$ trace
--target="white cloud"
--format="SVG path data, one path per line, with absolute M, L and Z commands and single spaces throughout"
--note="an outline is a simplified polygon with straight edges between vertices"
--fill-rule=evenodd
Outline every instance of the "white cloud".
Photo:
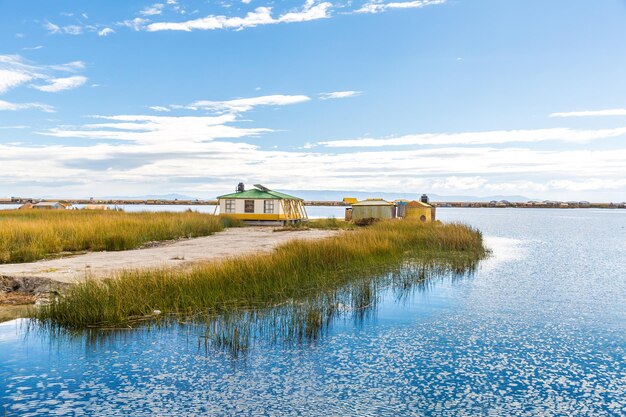
M 74 88 L 82 84 L 88 79 L 84 76 L 58 77 L 64 73 L 75 73 L 84 69 L 84 63 L 80 61 L 75 61 L 58 65 L 37 65 L 27 61 L 19 55 L 0 55 L 0 95 L 5 93 L 10 90 L 26 84 L 30 82 L 45 82 L 45 85 L 36 85 L 35 88 L 41 91 L 59 91 L 70 88 Z M 15 104 L 9 107 L 13 110 L 32 108 L 39 108 L 45 111 L 52 109 L 52 107 L 37 103 L 30 103 L 21 105 Z M 5 105 L 6 109 L 10 106 Z
M 320 142 L 319 144 L 328 147 L 371 147 L 404 146 L 411 145 L 426 146 L 500 144 L 515 142 L 536 142 L 551 141 L 574 142 L 580 143 L 595 140 L 622 136 L 626 134 L 626 127 L 621 128 L 589 130 L 578 130 L 566 128 L 559 128 L 528 130 L 494 131 L 451 133 L 438 133 L 418 134 L 387 138 L 363 138 Z
M 122 21 L 117 23 L 118 25 L 127 27 L 132 29 L 136 31 L 138 31 L 142 30 L 149 21 L 146 19 L 137 17 L 137 18 Z
M 278 18 L 278 22 L 283 23 L 303 22 L 308 21 L 322 19 L 330 17 L 329 11 L 332 6 L 332 4 L 328 2 L 324 2 L 317 4 L 312 0 L 307 0 L 302 10 L 290 12 L 283 15 Z
M 60 26 L 54 24 L 50 22 L 47 22 L 44 26 L 48 31 L 49 33 L 54 34 L 59 34 L 63 32 Z
M 626 149 L 595 151 L 538 151 L 529 149 L 455 148 L 397 151 L 377 151 L 338 153 L 326 153 L 303 150 L 295 151 L 265 150 L 248 143 L 218 140 L 225 133 L 214 130 L 231 119 L 188 120 L 147 116 L 110 116 L 103 125 L 82 126 L 79 131 L 51 132 L 55 137 L 90 137 L 95 144 L 85 146 L 53 145 L 32 147 L 22 144 L 0 145 L 0 181 L 7 186 L 40 177 L 50 182 L 66 182 L 71 179 L 84 183 L 72 191 L 115 188 L 121 185 L 142 193 L 148 187 L 163 190 L 195 187 L 202 194 L 211 197 L 209 190 L 224 190 L 240 179 L 264 182 L 280 189 L 362 189 L 365 183 L 370 190 L 390 190 L 420 193 L 424 191 L 452 194 L 464 193 L 469 190 L 478 195 L 495 192 L 542 194 L 552 198 L 559 193 L 589 199 L 601 192 L 610 192 L 617 196 L 624 190 L 623 163 L 626 157 Z M 98 143 L 115 134 L 125 136 L 120 144 Z M 27 161 L 37 161 L 28 172 L 18 169 Z M 200 182 L 185 182 L 190 178 L 211 178 Z M 247 136 L 250 132 L 237 131 L 237 137 Z M 200 135 L 213 138 L 201 142 Z
M 179 31 L 233 29 L 238 30 L 263 25 L 286 23 L 301 22 L 322 19 L 330 17 L 330 9 L 333 5 L 328 2 L 324 2 L 317 4 L 313 1 L 307 0 L 303 6 L 299 9 L 285 13 L 276 18 L 272 17 L 272 11 L 271 7 L 258 7 L 253 11 L 249 12 L 243 17 L 231 17 L 220 15 L 210 15 L 206 17 L 182 22 L 158 22 L 145 25 L 145 29 L 149 31 L 161 31 L 166 30 Z
M 167 30 L 178 31 L 207 30 L 211 30 L 231 28 L 239 29 L 261 25 L 271 24 L 275 22 L 271 15 L 271 8 L 264 7 L 260 7 L 251 12 L 244 17 L 235 17 L 217 16 L 211 15 L 203 18 L 185 21 L 186 22 L 160 22 L 148 24 L 146 28 L 150 32 Z
M 165 4 L 160 3 L 156 3 L 151 6 L 145 8 L 139 13 L 145 16 L 149 16 L 158 15 L 162 14 Z
M 520 148 L 462 147 L 451 147 L 428 149 L 353 151 L 342 153 L 303 150 L 293 151 L 263 150 L 252 144 L 226 142 L 222 140 L 257 136 L 273 131 L 267 128 L 242 128 L 232 125 L 237 122 L 236 114 L 225 114 L 217 116 L 160 116 L 136 115 L 94 116 L 104 122 L 88 124 L 74 128 L 60 127 L 40 133 L 51 137 L 91 139 L 95 145 L 68 148 L 62 159 L 80 159 L 86 154 L 91 158 L 112 158 L 115 154 L 121 158 L 142 154 L 146 156 L 146 165 L 159 166 L 158 170 L 146 169 L 143 173 L 146 181 L 154 180 L 150 176 L 184 176 L 207 175 L 207 166 L 212 174 L 222 176 L 266 178 L 289 187 L 298 182 L 314 188 L 339 183 L 341 187 L 361 187 L 365 182 L 373 189 L 395 187 L 399 179 L 427 178 L 430 186 L 448 190 L 457 190 L 485 188 L 496 177 L 528 181 L 539 172 L 549 180 L 564 179 L 577 182 L 591 178 L 622 179 L 626 148 L 598 151 L 549 151 Z M 124 144 L 102 144 L 106 140 L 119 141 Z
M 486 178 L 478 176 L 469 176 L 465 177 L 459 176 L 451 176 L 436 179 L 432 182 L 431 187 L 432 188 L 440 190 L 473 190 L 478 189 L 484 186 L 489 182 Z
M 48 22 L 44 23 L 44 28 L 47 29 L 50 34 L 59 34 L 78 35 L 82 34 L 84 29 L 90 26 L 78 25 L 74 25 L 76 24 L 61 26 Z
M 106 27 L 98 32 L 98 36 L 104 37 L 114 33 L 116 31 L 108 27 Z
M 23 72 L 14 70 L 6 70 L 0 69 L 0 94 L 4 93 L 7 91 L 33 79 L 33 75 L 28 73 Z
M 199 143 L 213 140 L 217 138 L 238 138 L 248 136 L 255 136 L 271 131 L 271 129 L 261 128 L 241 128 L 229 125 L 236 121 L 236 116 L 231 114 L 216 116 L 160 116 L 136 115 L 92 116 L 107 121 L 102 123 L 87 124 L 74 129 L 65 127 L 53 129 L 39 133 L 48 136 L 71 138 L 81 138 L 97 140 L 114 140 L 135 142 L 142 144 L 175 143 L 182 144 Z
M 50 112 L 48 113 L 54 112 L 54 107 L 45 104 L 39 103 L 11 103 L 0 99 L 0 111 L 12 111 L 33 109 L 40 110 L 46 112 Z
M 336 91 L 338 92 L 324 93 L 319 94 L 320 99 L 324 100 L 333 99 L 339 99 L 359 96 L 363 93 L 359 91 Z
M 547 187 L 554 189 L 561 189 L 569 191 L 594 191 L 600 189 L 611 190 L 626 189 L 626 179 L 588 178 L 589 179 L 573 180 L 566 179 L 556 180 L 552 180 L 547 183 Z M 625 196 L 624 200 L 626 200 Z
M 87 80 L 87 78 L 83 76 L 73 76 L 71 77 L 57 78 L 53 78 L 45 80 L 50 84 L 40 86 L 32 86 L 40 91 L 49 92 L 57 92 L 65 90 L 72 89 L 76 88 L 84 84 Z
M 563 118 L 570 117 L 584 117 L 607 116 L 626 116 L 626 109 L 606 109 L 608 110 L 585 111 L 563 112 L 558 112 L 550 114 L 549 117 L 559 117 Z
M 64 64 L 56 65 L 51 65 L 47 67 L 47 68 L 58 71 L 69 72 L 77 72 L 81 71 L 85 69 L 85 66 L 84 62 L 80 61 L 73 61 Z
M 354 12 L 358 13 L 380 13 L 386 11 L 390 9 L 398 9 L 421 8 L 432 5 L 444 4 L 447 0 L 414 0 L 416 1 L 394 2 L 390 2 L 386 3 L 381 1 L 372 1 L 365 4 L 359 9 Z
M 258 106 L 280 106 L 291 105 L 305 102 L 310 100 L 310 97 L 303 95 L 270 95 L 257 97 L 236 99 L 225 101 L 216 101 L 202 100 L 194 102 L 184 108 L 195 110 L 207 110 L 219 113 L 239 113 L 249 111 Z
M 170 112 L 171 110 L 169 108 L 161 106 L 150 106 L 149 108 L 154 111 L 159 112 Z
M 115 115 L 109 116 L 92 116 L 96 122 L 74 127 L 61 126 L 38 133 L 51 137 L 88 139 L 80 146 L 55 145 L 29 146 L 20 143 L 0 145 L 0 163 L 5 169 L 0 174 L 0 181 L 21 187 L 41 170 L 47 181 L 67 182 L 69 178 L 80 178 L 76 190 L 124 186 L 144 191 L 147 183 L 162 188 L 196 187 L 198 191 L 230 187 L 232 182 L 241 179 L 266 182 L 277 188 L 338 189 L 361 189 L 365 183 L 372 190 L 424 191 L 454 194 L 471 192 L 478 195 L 490 193 L 529 193 L 532 198 L 540 194 L 552 199 L 562 195 L 578 195 L 582 199 L 592 199 L 589 193 L 617 195 L 625 188 L 623 173 L 626 149 L 588 150 L 536 150 L 520 147 L 496 148 L 478 144 L 475 138 L 505 136 L 504 141 L 523 142 L 518 138 L 533 135 L 533 142 L 555 137 L 564 132 L 571 135 L 569 139 L 582 140 L 603 137 L 614 132 L 610 128 L 594 131 L 578 131 L 554 129 L 492 132 L 462 132 L 450 135 L 443 147 L 396 149 L 349 149 L 343 152 L 305 146 L 293 151 L 263 148 L 247 142 L 274 130 L 266 127 L 243 128 L 238 126 L 238 114 L 260 105 L 279 105 L 294 101 L 293 96 L 278 95 L 209 103 L 208 108 L 222 114 L 212 116 Z M 17 168 L 26 161 L 38 161 L 34 170 L 22 176 Z M 206 183 L 187 179 L 213 178 Z M 167 109 L 153 106 L 152 110 Z M 433 142 L 431 135 L 423 135 Z
M 198 13 L 198 9 L 190 13 L 175 0 L 168 0 L 156 3 L 139 10 L 139 17 L 127 19 L 114 24 L 130 28 L 136 31 L 182 31 L 232 29 L 236 31 L 258 26 L 285 23 L 296 23 L 324 19 L 332 17 L 331 9 L 335 6 L 331 2 L 318 0 L 307 0 L 299 7 L 274 16 L 272 6 L 260 6 L 242 16 L 209 15 L 205 17 L 178 22 L 166 21 L 156 22 L 152 20 L 168 11 L 182 15 Z M 419 8 L 431 5 L 442 4 L 447 0 L 420 0 L 400 2 L 385 2 L 378 0 L 373 0 L 366 3 L 354 12 L 359 13 L 378 13 L 391 9 L 400 9 Z M 78 35 L 88 32 L 96 32 L 100 37 L 115 33 L 113 29 L 104 25 L 96 24 L 84 24 L 78 21 L 78 24 L 60 25 L 51 22 L 47 22 L 43 25 L 50 34 L 61 34 Z M 352 1 L 345 4 L 335 5 L 340 8 L 351 7 Z M 242 4 L 250 4 L 252 0 L 242 0 Z M 231 3 L 222 3 L 222 7 L 230 7 Z M 84 13 L 82 18 L 89 18 Z
M 62 28 L 64 32 L 65 33 L 71 35 L 79 35 L 83 33 L 83 27 L 76 25 L 67 25 Z
M 401 192 L 436 192 L 446 194 L 463 194 L 486 195 L 495 193 L 522 194 L 532 197 L 584 199 L 592 200 L 596 196 L 619 196 L 626 188 L 623 172 L 626 149 L 581 150 L 524 149 L 522 138 L 532 136 L 532 142 L 569 135 L 568 140 L 585 140 L 620 133 L 613 129 L 585 130 L 551 129 L 487 132 L 463 132 L 452 134 L 414 135 L 430 142 L 443 135 L 443 146 L 424 148 L 347 149 L 342 152 L 308 145 L 292 151 L 262 148 L 256 144 L 257 138 L 280 127 L 238 127 L 238 115 L 261 105 L 281 105 L 309 100 L 306 96 L 276 95 L 205 103 L 209 109 L 219 114 L 211 116 L 128 115 L 93 116 L 94 122 L 74 127 L 61 126 L 38 133 L 61 140 L 58 145 L 30 146 L 24 143 L 0 144 L 0 181 L 8 189 L 48 192 L 51 183 L 59 193 L 78 196 L 88 194 L 95 188 L 119 193 L 121 186 L 128 193 L 144 193 L 149 186 L 163 190 L 194 190 L 208 198 L 239 180 L 264 182 L 280 189 L 362 189 L 365 183 L 370 190 L 397 190 Z M 486 136 L 492 143 L 520 142 L 518 147 L 490 147 L 477 140 Z M 80 146 L 66 145 L 65 138 L 85 138 Z M 31 178 L 45 178 L 46 183 L 38 189 Z M 28 162 L 31 167 L 27 172 L 19 168 Z M 167 107 L 153 106 L 152 110 L 161 110 Z

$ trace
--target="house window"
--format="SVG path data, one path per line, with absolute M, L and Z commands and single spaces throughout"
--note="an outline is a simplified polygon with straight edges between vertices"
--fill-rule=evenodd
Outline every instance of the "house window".
M 265 200 L 264 203 L 264 213 L 266 214 L 270 214 L 274 213 L 274 201 L 272 200 Z
M 226 200 L 225 203 L 225 212 L 228 213 L 234 213 L 235 211 L 235 200 Z
M 247 213 L 254 213 L 254 200 L 245 200 L 244 212 Z

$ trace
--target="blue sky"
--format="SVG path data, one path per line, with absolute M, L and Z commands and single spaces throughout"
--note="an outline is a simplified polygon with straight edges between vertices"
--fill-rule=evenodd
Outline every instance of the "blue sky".
M 368 190 L 465 195 L 524 195 L 535 198 L 626 201 L 626 1 L 530 0 L 334 1 L 294 0 L 115 2 L 0 0 L 0 195 L 38 196 L 42 195 L 77 196 L 166 194 L 174 192 L 205 198 L 231 190 L 236 182 L 262 183 L 276 189 Z

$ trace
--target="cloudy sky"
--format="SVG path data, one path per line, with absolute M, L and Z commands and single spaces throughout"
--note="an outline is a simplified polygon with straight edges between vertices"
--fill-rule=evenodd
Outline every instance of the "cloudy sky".
M 232 190 L 236 182 L 259 183 L 278 189 L 395 191 L 449 195 L 524 195 L 532 198 L 626 201 L 626 1 L 622 0 L 384 0 L 324 1 L 234 0 L 212 1 L 179 0 L 115 2 L 0 0 L 0 196 L 89 196 L 181 193 L 205 199 Z

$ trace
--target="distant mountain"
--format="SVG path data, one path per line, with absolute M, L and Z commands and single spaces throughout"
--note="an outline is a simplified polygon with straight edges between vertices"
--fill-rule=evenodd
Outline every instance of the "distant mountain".
M 96 197 L 96 199 L 111 200 L 177 200 L 194 200 L 198 198 L 190 196 L 176 193 L 169 193 L 171 194 L 157 195 L 152 195 L 130 196 L 108 196 Z M 212 199 L 207 197 L 205 199 Z
M 415 200 L 420 198 L 421 193 L 402 193 L 380 192 L 345 191 L 323 190 L 279 190 L 279 191 L 294 195 L 310 201 L 337 201 L 341 200 L 345 197 L 353 197 L 360 200 L 368 198 L 382 198 L 388 200 L 402 199 Z M 479 197 L 480 196 L 463 196 L 455 195 L 445 196 L 427 193 L 431 201 L 436 202 L 485 202 L 506 200 L 510 202 L 525 202 L 533 199 L 524 196 L 514 195 L 499 195 Z
M 415 200 L 420 198 L 421 193 L 402 193 L 380 192 L 347 191 L 325 190 L 286 190 L 280 189 L 279 191 L 299 197 L 309 201 L 339 201 L 346 197 L 352 197 L 362 200 L 368 198 L 382 198 L 388 200 L 402 199 Z M 427 194 L 432 202 L 485 202 L 506 200 L 510 202 L 524 202 L 532 200 L 531 198 L 515 195 L 511 196 L 503 195 L 486 196 L 482 197 L 476 196 L 444 196 L 436 194 Z M 107 196 L 97 197 L 98 199 L 119 200 L 193 200 L 197 199 L 204 200 L 209 200 L 214 199 L 217 195 L 207 194 L 206 196 L 196 197 L 175 193 L 159 195 L 123 196 Z

